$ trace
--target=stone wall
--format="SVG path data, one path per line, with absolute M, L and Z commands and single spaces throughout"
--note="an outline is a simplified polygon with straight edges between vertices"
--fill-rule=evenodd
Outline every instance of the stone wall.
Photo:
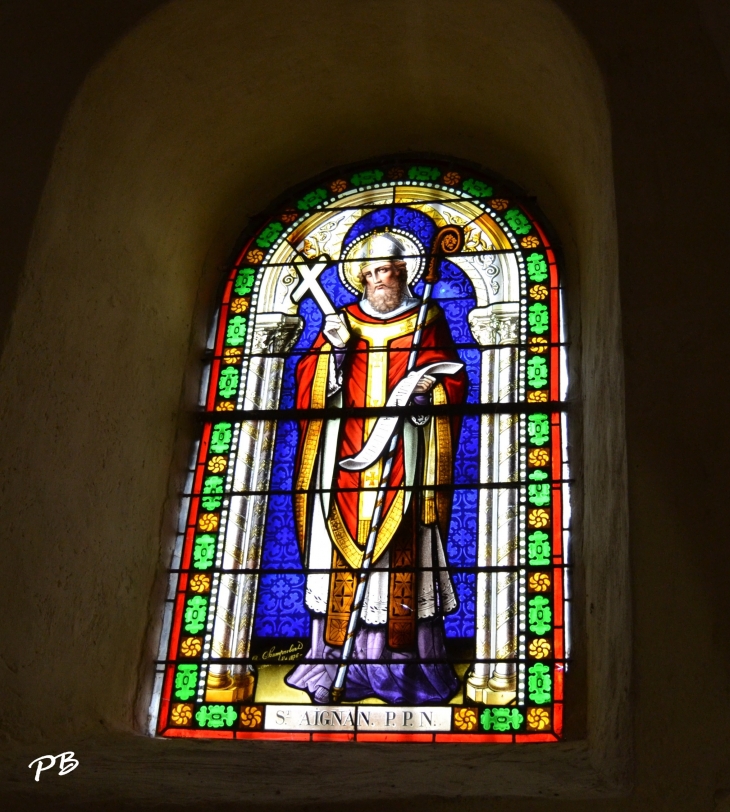
M 221 805 L 247 797 L 282 808 L 325 797 L 353 808 L 452 808 L 460 795 L 466 808 L 517 809 L 713 810 L 729 786 L 726 630 L 728 551 L 721 529 L 724 391 L 723 251 L 728 227 L 730 85 L 723 69 L 723 5 L 711 2 L 494 0 L 363 2 L 176 0 L 170 3 L 106 1 L 103 16 L 91 0 L 77 0 L 65 10 L 31 0 L 8 13 L 8 66 L 2 78 L 12 123 L 2 141 L 10 217 L 5 236 L 5 315 L 13 312 L 0 365 L 0 457 L 5 573 L 0 713 L 7 804 L 27 809 L 82 804 L 94 809 L 211 800 Z M 535 194 L 564 244 L 582 428 L 582 554 L 579 656 L 569 743 L 542 748 L 233 747 L 209 743 L 158 742 L 140 736 L 177 477 L 189 438 L 200 348 L 221 268 L 242 226 L 283 190 L 333 165 L 406 150 L 450 154 L 496 170 Z M 74 773 L 33 783 L 25 765 L 40 754 L 74 749 L 82 764 Z M 625 350 L 627 449 L 624 454 L 622 338 Z M 544 796 L 540 799 L 484 799 L 511 794 Z

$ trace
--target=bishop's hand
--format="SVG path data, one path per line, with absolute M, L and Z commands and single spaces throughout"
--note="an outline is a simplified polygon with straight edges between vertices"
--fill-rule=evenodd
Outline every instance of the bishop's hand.
M 323 330 L 323 334 L 334 348 L 340 349 L 344 349 L 349 338 L 350 334 L 341 316 L 336 314 L 326 316 Z
M 428 392 L 432 388 L 436 381 L 434 377 L 430 375 L 424 375 L 419 381 L 413 390 L 414 394 L 424 394 Z

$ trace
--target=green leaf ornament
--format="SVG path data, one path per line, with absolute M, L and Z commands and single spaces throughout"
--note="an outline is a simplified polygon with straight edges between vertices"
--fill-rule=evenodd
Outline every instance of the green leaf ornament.
M 550 486 L 547 482 L 542 484 L 528 484 L 528 501 L 532 504 L 539 507 L 549 505 L 551 500 Z
M 528 603 L 528 624 L 531 632 L 538 635 L 542 635 L 546 633 L 550 630 L 552 622 L 552 613 L 550 607 L 550 602 L 547 598 L 538 595 L 530 599 Z
M 528 436 L 532 444 L 539 446 L 545 445 L 549 439 L 549 423 L 547 414 L 536 413 L 528 416 L 527 421 Z
M 209 727 L 207 728 L 217 729 L 225 727 L 231 727 L 235 722 L 237 718 L 237 711 L 233 705 L 224 705 L 202 705 L 196 713 L 196 719 L 201 728 Z
M 487 731 L 492 730 L 499 732 L 506 732 L 512 730 L 516 730 L 522 725 L 524 718 L 522 714 L 517 708 L 499 707 L 487 707 L 483 712 L 481 716 L 482 727 Z
M 528 669 L 528 693 L 530 701 L 538 705 L 549 703 L 551 699 L 552 680 L 549 667 L 541 663 L 537 663 Z
M 206 598 L 198 595 L 188 599 L 184 614 L 184 630 L 191 634 L 198 634 L 205 626 L 208 602 Z
M 283 230 L 283 225 L 278 222 L 274 222 L 267 225 L 256 240 L 257 245 L 263 248 L 269 248 L 277 239 Z
M 177 666 L 174 685 L 174 692 L 175 698 L 183 701 L 187 701 L 195 695 L 198 671 L 198 666 L 191 664 L 182 664 Z
M 228 398 L 232 397 L 238 391 L 239 375 L 238 369 L 229 366 L 224 368 L 220 374 L 219 383 L 219 393 L 221 397 Z
M 216 536 L 212 534 L 205 534 L 197 536 L 194 543 L 193 556 L 194 568 L 202 570 L 207 569 L 211 567 L 215 558 Z
M 547 331 L 549 323 L 549 314 L 548 307 L 540 302 L 536 302 L 528 308 L 528 322 L 532 332 L 539 335 Z
M 383 172 L 380 170 L 375 169 L 375 170 L 364 171 L 354 174 L 351 178 L 351 183 L 355 186 L 362 186 L 372 184 L 380 181 L 383 176 Z
M 474 179 L 466 179 L 462 185 L 463 190 L 476 197 L 490 197 L 493 191 L 493 188 L 484 182 Z
M 226 422 L 222 422 L 213 426 L 209 446 L 211 451 L 216 454 L 222 454 L 227 452 L 230 448 L 232 437 L 232 425 Z
M 440 176 L 441 172 L 437 168 L 424 166 L 414 166 L 409 169 L 408 174 L 409 179 L 417 181 L 436 181 Z
M 531 223 L 524 213 L 517 209 L 510 209 L 504 214 L 505 219 L 509 225 L 516 234 L 521 235 L 528 233 L 531 229 Z
M 234 284 L 234 292 L 239 296 L 244 296 L 251 292 L 254 283 L 255 275 L 254 268 L 246 267 L 240 269 Z
M 526 369 L 527 377 L 529 386 L 535 388 L 540 388 L 546 385 L 548 381 L 548 369 L 546 360 L 542 357 L 538 356 L 534 356 L 527 362 Z
M 238 315 L 232 317 L 228 323 L 226 335 L 226 344 L 229 346 L 240 346 L 244 344 L 245 340 L 247 325 L 247 321 L 245 317 Z
M 551 553 L 549 541 L 549 535 L 543 531 L 537 530 L 528 536 L 528 556 L 530 566 L 544 566 L 550 564 L 550 557 Z
M 526 263 L 528 275 L 531 281 L 536 282 L 544 281 L 548 276 L 547 264 L 544 256 L 539 253 L 532 253 L 527 259 Z
M 319 188 L 306 194 L 302 199 L 297 202 L 297 208 L 302 211 L 305 211 L 318 205 L 322 202 L 327 199 L 328 195 L 325 189 Z
M 218 476 L 209 476 L 205 478 L 203 485 L 201 503 L 205 510 L 209 511 L 218 509 L 222 503 L 222 499 L 220 495 L 223 493 L 223 485 L 224 481 L 222 477 Z

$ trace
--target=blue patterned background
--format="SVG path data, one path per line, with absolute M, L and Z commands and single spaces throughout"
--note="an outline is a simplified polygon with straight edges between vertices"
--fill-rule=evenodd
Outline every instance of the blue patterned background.
M 291 495 L 286 493 L 269 495 L 261 565 L 263 570 L 300 570 L 298 574 L 275 572 L 263 574 L 260 579 L 254 626 L 254 633 L 263 637 L 307 637 L 310 632 L 310 616 L 304 605 L 305 576 L 301 572 L 301 561 L 296 539 Z M 293 421 L 280 421 L 278 425 L 270 490 L 289 490 L 292 486 L 294 463 L 298 439 L 298 425 Z

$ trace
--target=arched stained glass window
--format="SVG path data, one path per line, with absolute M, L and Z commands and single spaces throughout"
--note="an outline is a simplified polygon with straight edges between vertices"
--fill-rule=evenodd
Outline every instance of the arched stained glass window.
M 555 249 L 535 207 L 513 186 L 452 162 L 392 160 L 337 171 L 292 194 L 246 235 L 227 276 L 204 366 L 200 436 L 191 458 L 172 566 L 153 701 L 157 735 L 291 740 L 485 742 L 555 741 L 561 736 L 564 671 L 567 665 L 569 497 L 565 407 L 566 370 L 560 282 Z

